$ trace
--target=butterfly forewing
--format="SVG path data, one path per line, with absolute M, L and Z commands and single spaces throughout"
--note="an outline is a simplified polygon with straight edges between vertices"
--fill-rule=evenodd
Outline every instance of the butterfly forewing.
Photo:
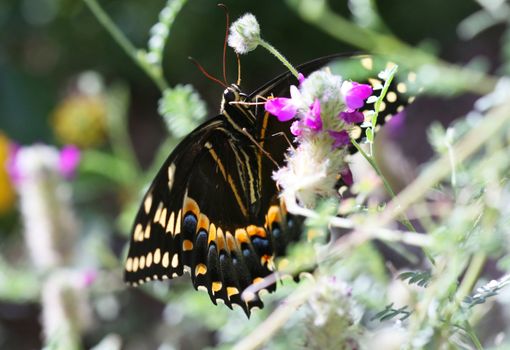
M 180 262 L 180 253 L 182 245 L 180 232 L 182 232 L 183 200 L 186 193 L 188 179 L 193 170 L 196 160 L 204 151 L 204 146 L 210 134 L 222 124 L 222 120 L 216 118 L 204 124 L 184 139 L 170 155 L 159 171 L 144 197 L 136 217 L 133 227 L 128 257 L 125 266 L 125 280 L 129 283 L 136 285 L 152 279 L 166 279 L 181 275 L 183 271 L 183 266 Z
M 242 292 L 248 287 L 259 282 L 273 271 L 273 258 L 284 254 L 288 244 L 300 237 L 300 219 L 287 214 L 278 197 L 278 188 L 271 175 L 284 162 L 285 154 L 293 139 L 289 129 L 291 122 L 281 123 L 257 104 L 226 104 L 222 114 L 200 126 L 181 142 L 164 163 L 143 199 L 134 223 L 128 257 L 125 267 L 125 281 L 135 285 L 154 279 L 166 279 L 182 275 L 184 271 L 189 271 L 194 287 L 206 291 L 214 303 L 220 300 L 230 307 L 234 304 L 238 305 L 249 315 L 252 307 L 263 305 L 257 294 L 242 298 Z M 347 57 L 337 55 L 314 60 L 297 68 L 305 76 L 331 62 L 334 72 L 348 79 L 351 68 L 341 68 L 340 61 L 348 62 L 367 74 L 355 81 L 372 83 L 376 96 L 379 92 L 377 74 L 380 70 L 368 56 Z M 284 73 L 249 95 L 245 102 L 260 102 L 260 97 L 289 96 L 289 86 L 299 82 L 289 73 Z M 396 79 L 392 84 L 386 98 L 386 108 L 379 114 L 379 123 L 384 123 L 390 115 L 396 113 L 407 100 L 403 98 L 403 80 Z M 277 287 L 274 283 L 264 288 L 271 292 Z M 364 138 L 364 131 L 360 129 L 359 139 Z M 368 104 L 364 109 L 374 108 Z

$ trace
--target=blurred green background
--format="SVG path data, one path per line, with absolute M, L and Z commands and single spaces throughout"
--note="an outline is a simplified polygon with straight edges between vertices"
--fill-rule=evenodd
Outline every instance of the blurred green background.
M 119 83 L 130 95 L 126 121 L 135 154 L 143 169 L 149 169 L 160 146 L 168 136 L 157 108 L 161 92 L 118 46 L 81 1 L 71 0 L 0 0 L 0 137 L 20 145 L 44 143 L 60 147 L 69 142 L 61 137 L 69 130 L 86 133 L 84 128 L 97 130 L 85 137 L 84 156 L 110 152 L 112 145 L 104 136 L 103 111 L 93 103 L 80 107 L 63 107 L 76 93 L 80 75 L 93 70 L 102 78 L 106 89 Z M 72 184 L 74 192 L 74 209 L 81 225 L 78 243 L 81 253 L 75 266 L 96 271 L 96 281 L 90 291 L 93 296 L 93 320 L 84 333 L 84 348 L 90 348 L 112 333 L 121 338 L 125 349 L 197 349 L 231 340 L 264 318 L 262 313 L 247 322 L 241 312 L 230 313 L 223 307 L 214 308 L 204 295 L 194 292 L 189 281 L 173 283 L 170 294 L 166 284 L 146 287 L 143 291 L 123 287 L 119 261 L 124 251 L 129 227 L 137 200 L 151 175 L 129 178 L 118 182 L 90 168 L 82 169 Z M 384 24 L 371 26 L 376 30 L 394 35 L 410 45 L 422 48 L 448 61 L 462 65 L 475 60 L 491 71 L 502 62 L 501 44 L 505 27 L 496 26 L 468 40 L 459 39 L 458 28 L 460 22 L 481 8 L 476 2 L 461 0 L 439 1 L 390 0 L 375 2 Z M 0 267 L 0 349 L 32 349 L 42 347 L 38 274 L 33 272 L 23 247 L 21 218 L 16 209 L 16 198 L 4 184 L 0 217 L 0 246 L 3 261 Z M 211 116 L 218 112 L 222 89 L 204 77 L 188 59 L 191 55 L 215 76 L 221 76 L 222 52 L 225 29 L 225 15 L 214 0 L 189 0 L 173 24 L 164 55 L 164 72 L 170 84 L 192 84 L 206 102 Z M 262 29 L 262 36 L 280 50 L 295 65 L 317 57 L 340 52 L 356 52 L 359 48 L 346 45 L 306 22 L 284 1 L 260 0 L 256 1 L 225 1 L 233 19 L 248 11 L 256 14 Z M 405 133 L 395 140 L 404 153 L 419 164 L 433 153 L 426 143 L 425 129 L 432 120 L 448 122 L 468 111 L 475 97 L 466 94 L 453 97 L 425 97 L 411 107 Z M 102 0 L 101 4 L 119 27 L 137 47 L 145 48 L 150 31 L 166 1 Z M 281 64 L 261 49 L 242 57 L 242 88 L 249 92 L 284 70 Z M 84 117 L 84 124 L 62 126 L 57 117 L 59 113 L 98 115 L 97 119 Z M 329 5 L 336 14 L 352 17 L 348 1 L 330 1 Z M 235 56 L 230 50 L 227 56 L 227 74 L 231 81 L 235 80 L 236 70 Z M 230 328 L 232 339 L 224 332 L 221 339 L 215 329 Z M 105 347 L 115 349 L 115 339 Z M 362 13 L 355 18 L 360 22 L 364 18 Z

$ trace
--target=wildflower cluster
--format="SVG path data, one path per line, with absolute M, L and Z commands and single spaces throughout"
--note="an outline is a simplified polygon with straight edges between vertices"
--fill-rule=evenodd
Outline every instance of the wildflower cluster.
M 299 74 L 299 87 L 292 85 L 290 89 L 290 98 L 282 97 L 270 98 L 265 104 L 265 109 L 282 122 L 293 120 L 290 129 L 298 144 L 297 149 L 291 150 L 287 157 L 287 166 L 277 171 L 273 176 L 283 189 L 284 199 L 296 199 L 302 204 L 308 207 L 313 207 L 318 196 L 327 196 L 334 195 L 335 185 L 338 180 L 338 174 L 342 175 L 342 180 L 348 185 L 352 185 L 352 176 L 344 159 L 347 154 L 347 146 L 351 143 L 350 134 L 356 125 L 364 121 L 364 115 L 359 109 L 372 94 L 372 88 L 368 85 L 344 80 L 339 76 L 332 74 L 327 68 L 313 73 L 307 78 Z

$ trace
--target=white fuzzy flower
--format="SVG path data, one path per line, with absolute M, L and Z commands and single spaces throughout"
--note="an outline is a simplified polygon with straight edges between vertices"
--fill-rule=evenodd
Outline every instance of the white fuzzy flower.
M 77 237 L 77 224 L 71 204 L 71 188 L 64 180 L 61 167 L 62 163 L 61 153 L 56 148 L 44 145 L 36 145 L 20 148 L 12 161 L 11 167 L 16 176 L 16 188 L 20 198 L 20 207 L 23 220 L 25 241 L 33 262 L 38 268 L 45 269 L 68 262 L 72 254 L 72 248 Z
M 250 13 L 246 13 L 231 25 L 228 40 L 228 45 L 234 49 L 238 54 L 245 54 L 255 49 L 259 45 L 260 41 L 260 27 L 254 15 Z

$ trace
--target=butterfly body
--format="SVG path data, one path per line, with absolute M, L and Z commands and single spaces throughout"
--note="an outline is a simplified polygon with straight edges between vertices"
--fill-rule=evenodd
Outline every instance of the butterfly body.
M 223 93 L 220 114 L 199 126 L 176 147 L 162 166 L 144 197 L 134 223 L 128 256 L 125 267 L 125 280 L 132 285 L 138 285 L 147 281 L 170 279 L 189 272 L 194 288 L 206 291 L 213 302 L 222 301 L 229 307 L 237 304 L 249 315 L 252 307 L 264 306 L 257 293 L 243 298 L 241 294 L 248 287 L 261 281 L 275 270 L 274 258 L 283 255 L 289 243 L 299 238 L 301 219 L 288 214 L 279 198 L 277 185 L 272 177 L 273 172 L 284 164 L 285 155 L 292 137 L 289 130 L 291 122 L 280 122 L 256 103 L 260 96 L 264 97 L 288 95 L 289 86 L 299 82 L 287 72 L 250 94 L 244 94 L 236 84 L 229 85 Z M 316 60 L 299 67 L 300 73 L 308 74 L 339 56 L 333 56 Z M 276 289 L 276 283 L 264 287 L 270 292 Z

